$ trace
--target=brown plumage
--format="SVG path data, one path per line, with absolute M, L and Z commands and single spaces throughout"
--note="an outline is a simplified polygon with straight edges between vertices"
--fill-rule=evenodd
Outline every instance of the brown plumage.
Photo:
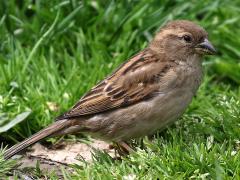
M 44 138 L 49 136 L 80 132 L 88 133 L 105 140 L 119 142 L 153 133 L 158 129 L 164 128 L 178 118 L 184 111 L 199 87 L 202 77 L 202 71 L 201 60 L 203 55 L 215 53 L 215 49 L 208 40 L 206 31 L 201 27 L 189 21 L 182 20 L 180 21 L 173 21 L 164 26 L 156 35 L 148 47 L 128 60 L 109 76 L 95 86 L 84 96 L 80 100 L 74 107 L 64 114 L 58 117 L 56 122 L 24 141 L 12 147 L 5 152 L 5 158 L 7 159 L 32 144 Z
M 80 116 L 100 113 L 109 110 L 130 105 L 136 103 L 141 100 L 150 98 L 159 87 L 158 84 L 154 83 L 161 76 L 162 70 L 166 71 L 170 67 L 170 63 L 168 64 L 158 63 L 159 59 L 152 54 L 150 49 L 146 49 L 130 59 L 129 61 L 122 66 L 109 77 L 90 90 L 90 92 L 85 95 L 70 111 L 59 117 L 57 119 L 71 118 Z M 144 73 L 144 69 L 140 69 L 147 66 L 152 66 L 152 71 L 148 73 Z

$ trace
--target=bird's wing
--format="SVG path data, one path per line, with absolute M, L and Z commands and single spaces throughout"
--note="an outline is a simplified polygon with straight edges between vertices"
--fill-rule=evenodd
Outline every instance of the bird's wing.
M 61 119 L 72 118 L 80 116 L 96 114 L 117 108 L 121 107 L 125 107 L 136 103 L 142 100 L 146 100 L 154 96 L 155 92 L 159 91 L 159 82 L 165 73 L 170 70 L 171 65 L 159 59 L 155 54 L 150 52 L 150 50 L 146 49 L 128 60 L 128 61 L 120 66 L 113 74 L 102 81 L 94 87 L 85 95 L 75 105 L 72 109 L 61 116 L 58 117 L 57 120 Z

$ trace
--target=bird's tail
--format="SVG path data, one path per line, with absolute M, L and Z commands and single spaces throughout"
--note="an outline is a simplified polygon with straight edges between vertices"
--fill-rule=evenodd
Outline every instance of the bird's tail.
M 71 121 L 64 119 L 65 120 L 60 120 L 55 122 L 49 126 L 33 135 L 25 140 L 13 146 L 7 150 L 5 151 L 4 156 L 5 159 L 9 159 L 10 158 L 16 154 L 24 149 L 40 140 L 52 135 L 53 135 L 58 132 L 64 129 L 69 127 L 71 125 Z

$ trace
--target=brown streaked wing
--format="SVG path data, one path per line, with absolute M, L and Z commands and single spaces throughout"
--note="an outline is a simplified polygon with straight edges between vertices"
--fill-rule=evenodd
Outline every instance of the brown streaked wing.
M 121 107 L 125 107 L 136 103 L 142 100 L 151 98 L 154 94 L 159 88 L 158 83 L 153 83 L 160 78 L 162 70 L 166 72 L 166 63 L 159 63 L 157 58 L 147 49 L 146 49 L 128 60 L 128 61 L 119 67 L 114 73 L 98 84 L 93 88 L 84 96 L 80 100 L 72 109 L 61 116 L 58 117 L 57 120 L 61 119 L 72 118 L 80 116 L 89 115 L 95 114 L 110 110 Z M 151 71 L 149 69 L 151 65 Z

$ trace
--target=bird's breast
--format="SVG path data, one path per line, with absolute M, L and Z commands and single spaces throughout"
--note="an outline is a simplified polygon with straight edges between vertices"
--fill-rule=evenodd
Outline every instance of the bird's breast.
M 176 80 L 176 86 L 181 89 L 181 88 L 185 88 L 188 93 L 192 92 L 195 96 L 195 94 L 199 87 L 201 83 L 203 75 L 203 73 L 201 61 L 198 57 L 193 57 L 186 60 L 187 61 L 180 62 L 176 69 L 176 74 L 178 78 Z

